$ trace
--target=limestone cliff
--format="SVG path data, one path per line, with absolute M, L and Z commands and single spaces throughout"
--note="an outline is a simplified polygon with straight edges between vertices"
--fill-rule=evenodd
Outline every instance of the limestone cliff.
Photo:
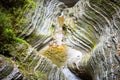
M 116 80 L 120 80 L 120 23 L 120 0 L 27 0 L 23 1 L 19 0 L 16 3 L 16 0 L 10 0 L 6 1 L 2 0 L 0 2 L 0 60 L 0 80 Z M 81 52 L 83 56 L 79 56 L 66 60 L 67 66 L 63 67 L 58 67 L 49 57 L 49 52 L 46 56 L 42 54 L 41 50 L 47 46 L 50 46 L 50 41 L 54 41 L 54 37 L 55 33 L 58 28 L 62 29 L 63 39 L 64 44 Z M 69 79 L 71 78 L 64 73 L 64 70 L 67 68 L 68 73 L 72 72 L 74 76 L 75 78 Z M 59 26 L 58 16 L 64 16 L 64 21 L 63 19 L 62 24 L 63 25 Z

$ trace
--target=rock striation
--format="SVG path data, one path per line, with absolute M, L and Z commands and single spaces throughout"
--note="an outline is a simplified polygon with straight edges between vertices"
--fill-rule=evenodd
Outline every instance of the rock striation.
M 9 56 L 5 56 L 1 55 L 0 60 L 0 80 L 69 80 L 68 76 L 65 75 L 63 71 L 69 71 L 69 70 L 78 77 L 83 80 L 120 80 L 120 1 L 118 0 L 76 0 L 72 1 L 68 0 L 34 0 L 36 4 L 35 8 L 30 11 L 32 12 L 29 12 L 25 10 L 24 12 L 28 21 L 28 23 L 24 25 L 21 25 L 21 29 L 19 33 L 17 36 L 24 39 L 27 43 L 19 44 L 19 43 L 14 46 L 15 49 L 9 53 L 11 55 Z M 53 36 L 56 29 L 58 29 L 59 24 L 57 20 L 58 18 L 63 12 L 64 14 L 65 20 L 62 29 L 64 29 L 65 39 L 65 45 L 69 45 L 68 46 L 76 49 L 82 52 L 83 56 L 82 58 L 78 57 L 67 61 L 67 67 L 65 67 L 65 69 L 57 67 L 55 64 L 53 64 L 51 60 L 44 56 L 42 54 L 40 51 L 42 48 L 49 44 L 50 41 L 53 40 Z M 8 3 L 4 1 L 2 0 L 5 4 L 9 4 Z
M 120 34 L 119 36 L 120 30 L 119 18 L 120 8 L 120 4 L 119 6 L 120 1 L 116 1 L 108 0 L 104 1 L 104 0 L 99 1 L 87 0 L 81 0 L 70 10 L 74 10 L 77 12 L 73 12 L 71 13 L 77 28 L 76 30 L 71 28 L 70 32 L 71 34 L 72 35 L 68 36 L 70 42 L 72 43 L 71 46 L 81 51 L 85 54 L 81 61 L 81 59 L 75 59 L 74 61 L 70 60 L 68 63 L 68 67 L 71 71 L 82 79 L 85 80 L 118 80 L 120 79 L 120 75 L 119 68 L 120 68 L 119 61 L 120 58 L 119 53 L 119 47 L 118 49 L 119 44 L 119 40 Z M 69 43 L 68 45 L 70 45 Z

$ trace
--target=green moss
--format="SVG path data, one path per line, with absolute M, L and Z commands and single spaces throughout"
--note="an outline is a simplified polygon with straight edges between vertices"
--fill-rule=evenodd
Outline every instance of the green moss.
M 33 0 L 10 0 L 4 1 L 6 0 L 1 0 L 0 3 L 1 1 L 1 6 L 2 4 L 5 8 L 9 9 L 14 8 L 24 7 L 24 6 L 32 4 L 33 5 L 34 4 Z
M 8 52 L 12 49 L 8 49 L 9 47 L 7 46 L 11 46 L 11 48 L 14 48 L 16 43 L 23 43 L 27 44 L 26 41 L 25 41 L 22 39 L 16 36 L 21 33 L 24 28 L 23 25 L 25 26 L 27 23 L 27 21 L 25 15 L 26 15 L 25 12 L 27 12 L 31 11 L 32 8 L 35 7 L 35 4 L 33 0 L 6 0 L 8 1 L 1 0 L 0 3 L 0 46 L 1 44 L 0 48 L 0 52 L 1 54 L 5 53 L 3 54 L 10 53 Z
M 18 65 L 20 70 L 23 74 L 23 75 L 29 79 L 37 80 L 39 78 L 42 80 L 46 80 L 47 76 L 44 74 L 40 72 L 33 73 L 34 71 L 33 67 L 28 67 L 28 64 L 31 62 L 25 63 L 24 63 L 20 60 L 23 60 L 25 57 L 27 49 L 26 46 L 28 46 L 28 43 L 26 41 L 19 37 L 16 36 L 19 35 L 23 30 L 28 23 L 26 17 L 27 13 L 30 13 L 35 6 L 35 4 L 33 0 L 10 0 L 4 1 L 6 0 L 0 0 L 0 54 L 4 55 L 5 57 L 9 56 L 10 57 L 12 57 L 13 60 L 16 60 L 15 63 L 16 64 Z M 19 48 L 19 44 L 20 44 L 24 47 L 21 48 L 21 45 Z M 32 60 L 31 58 L 30 61 Z M 9 58 L 7 58 L 9 59 L 11 58 Z M 6 60 L 8 61 L 10 60 Z
M 20 70 L 24 75 L 24 76 L 28 76 L 29 75 L 29 71 L 28 68 L 25 63 L 21 62 L 17 62 L 17 64 L 20 66 L 18 66 Z
M 46 78 L 48 78 L 46 74 L 39 72 L 41 71 L 36 71 L 35 74 L 37 78 L 35 79 L 46 80 L 48 79 Z
M 9 28 L 11 26 L 11 21 L 9 15 L 6 14 L 2 12 L 0 12 L 0 53 L 5 53 L 6 52 L 5 46 L 6 46 L 6 44 L 10 44 L 12 39 L 11 37 L 12 34 L 10 34 L 11 33 L 11 30 L 9 31 L 7 28 Z M 8 34 L 9 34 L 9 35 Z M 10 36 L 9 36 L 10 35 Z
M 47 80 L 47 75 L 43 73 L 42 73 L 39 71 L 34 71 L 34 69 L 29 67 L 28 64 L 29 66 L 29 64 L 21 62 L 18 62 L 16 63 L 20 66 L 18 66 L 20 70 L 26 78 L 36 80 L 38 79 L 43 80 Z
M 1 41 L 1 45 L 3 46 L 0 46 L 0 50 L 1 54 L 5 54 L 4 55 L 9 53 L 9 50 L 10 52 L 15 50 L 15 45 L 18 43 L 23 44 L 27 44 L 28 46 L 28 43 L 24 40 L 17 37 L 16 36 L 13 31 L 14 30 L 10 29 L 6 28 L 2 34 L 3 36 L 0 41 Z M 6 51 L 7 51 L 7 52 L 6 53 Z
M 2 12 L 0 12 L 0 35 L 2 35 L 5 29 L 9 27 L 10 25 L 11 27 L 11 21 L 9 15 L 6 14 Z
M 19 43 L 24 43 L 28 44 L 26 41 L 20 38 L 16 37 L 14 37 L 14 40 Z

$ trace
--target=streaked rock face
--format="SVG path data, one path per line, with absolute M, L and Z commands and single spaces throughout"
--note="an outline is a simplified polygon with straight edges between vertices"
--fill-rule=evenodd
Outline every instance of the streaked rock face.
M 35 8 L 29 13 L 28 14 L 25 10 L 26 16 L 27 20 L 28 18 L 28 23 L 30 24 L 25 24 L 29 26 L 23 26 L 23 29 L 22 27 L 18 36 L 25 39 L 28 43 L 27 45 L 25 44 L 21 44 L 15 45 L 15 51 L 11 51 L 11 53 L 12 57 L 10 57 L 10 61 L 9 60 L 5 60 L 9 62 L 13 62 L 15 63 L 6 65 L 8 64 L 7 63 L 3 64 L 1 63 L 5 63 L 1 60 L 0 61 L 0 80 L 68 80 L 66 76 L 63 73 L 60 67 L 59 69 L 55 64 L 53 64 L 51 60 L 50 60 L 46 57 L 45 57 L 40 53 L 39 52 L 42 48 L 52 40 L 51 34 L 50 27 L 54 26 L 53 23 L 55 23 L 57 19 L 56 17 L 58 13 L 60 13 L 59 9 L 58 11 L 58 6 L 62 4 L 59 1 L 55 0 L 37 0 L 36 3 L 37 4 Z M 15 65 L 17 65 L 17 67 L 13 66 L 13 64 Z M 21 72 L 17 71 L 20 70 Z M 24 77 L 21 76 L 25 75 L 24 76 Z M 54 15 L 53 13 L 54 11 Z
M 1 55 L 0 60 L 0 79 L 3 80 L 21 80 L 26 79 L 24 77 L 18 68 L 17 65 L 13 64 L 11 61 L 11 64 L 9 60 L 9 62 L 7 61 L 6 63 L 6 61 Z
M 82 59 L 78 57 L 73 59 L 70 59 L 67 63 L 67 69 L 68 69 L 77 76 L 81 79 L 86 80 L 120 80 L 120 1 L 118 0 L 65 0 L 36 0 L 36 4 L 37 4 L 35 9 L 28 13 L 25 10 L 26 14 L 26 18 L 28 19 L 29 24 L 26 24 L 29 26 L 23 26 L 20 33 L 18 36 L 25 39 L 29 44 L 27 45 L 19 44 L 15 46 L 15 50 L 10 53 L 12 55 L 13 61 L 12 59 L 8 60 L 4 60 L 1 56 L 0 59 L 0 79 L 3 80 L 22 80 L 26 79 L 31 80 L 37 79 L 38 80 L 69 80 L 67 76 L 62 72 L 62 68 L 59 68 L 54 64 L 46 57 L 42 55 L 42 54 L 38 52 L 49 43 L 53 38 L 51 37 L 56 29 L 58 28 L 58 21 L 57 21 L 59 14 L 63 11 L 65 18 L 64 26 L 65 32 L 68 35 L 65 35 L 66 39 L 65 44 L 78 50 L 82 52 L 83 56 Z M 12 63 L 10 66 L 9 62 L 14 62 L 14 65 Z M 66 8 L 65 6 L 66 5 L 70 8 Z M 64 1 L 65 5 L 62 3 Z M 41 74 L 43 75 L 41 78 Z
M 90 1 L 84 0 L 82 0 L 76 4 L 72 9 L 67 9 L 72 12 L 72 18 L 73 18 L 77 28 L 76 30 L 71 27 L 70 34 L 72 35 L 68 36 L 68 40 L 72 43 L 70 44 L 72 45 L 68 44 L 69 45 L 81 51 L 85 54 L 81 61 L 81 59 L 76 59 L 75 61 L 71 60 L 68 62 L 68 66 L 71 71 L 82 79 L 85 80 L 118 80 L 120 79 L 120 75 L 119 68 L 120 70 L 119 58 L 120 60 L 119 51 L 119 47 L 118 49 L 119 44 L 119 40 L 120 34 L 119 36 L 120 30 L 120 23 L 119 25 L 120 19 L 120 4 L 119 6 L 120 1 L 108 1 L 110 0 L 105 1 L 103 0 L 99 1 L 89 0 Z M 87 57 L 87 54 L 89 54 L 89 57 Z M 91 79 L 87 77 L 91 77 L 93 79 Z M 74 10 L 73 12 L 71 11 Z

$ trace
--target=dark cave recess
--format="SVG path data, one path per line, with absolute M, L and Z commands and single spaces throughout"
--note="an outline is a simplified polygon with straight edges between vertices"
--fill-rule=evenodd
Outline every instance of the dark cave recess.
M 67 7 L 72 7 L 80 0 L 58 0 L 64 3 Z

